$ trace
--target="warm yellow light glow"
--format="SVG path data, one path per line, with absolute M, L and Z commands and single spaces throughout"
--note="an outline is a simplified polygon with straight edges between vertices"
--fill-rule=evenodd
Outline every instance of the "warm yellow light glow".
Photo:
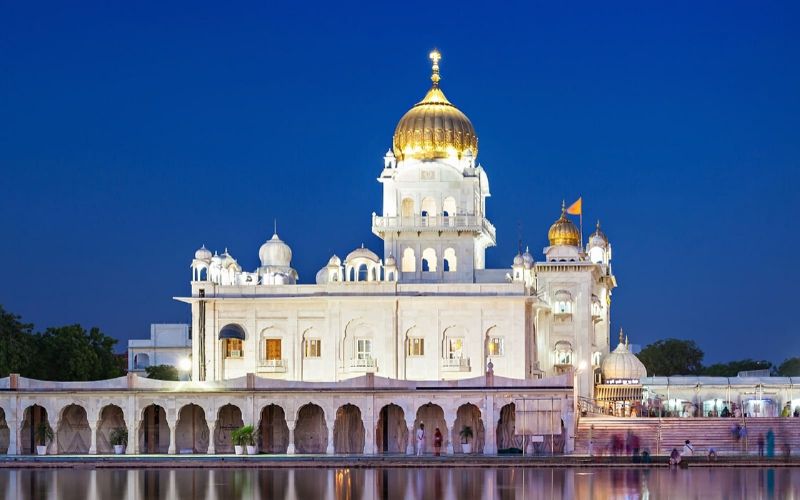
M 178 365 L 179 370 L 183 372 L 187 372 L 191 370 L 192 365 L 191 364 L 191 360 L 188 358 L 182 358 L 179 362 L 179 367 Z

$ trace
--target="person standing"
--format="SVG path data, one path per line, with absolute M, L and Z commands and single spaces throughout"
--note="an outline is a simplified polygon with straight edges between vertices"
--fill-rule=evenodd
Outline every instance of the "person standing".
M 416 434 L 417 446 L 417 451 L 416 456 L 422 456 L 424 452 L 425 442 L 425 437 L 424 423 L 421 423 L 418 430 Z
M 694 451 L 693 447 L 690 442 L 690 440 L 686 440 L 682 452 L 681 456 L 692 456 Z
M 442 434 L 439 429 L 438 426 L 435 430 L 434 437 L 434 444 L 435 456 L 440 456 L 441 446 L 442 446 L 443 438 Z

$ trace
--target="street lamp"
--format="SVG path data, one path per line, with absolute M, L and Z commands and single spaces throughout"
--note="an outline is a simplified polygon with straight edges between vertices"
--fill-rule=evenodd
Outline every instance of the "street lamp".
M 183 357 L 185 358 L 180 359 L 178 364 L 178 368 L 181 374 L 181 380 L 187 380 L 187 382 L 190 378 L 190 373 L 192 366 L 191 359 L 187 357 Z M 184 379 L 184 375 L 186 378 Z

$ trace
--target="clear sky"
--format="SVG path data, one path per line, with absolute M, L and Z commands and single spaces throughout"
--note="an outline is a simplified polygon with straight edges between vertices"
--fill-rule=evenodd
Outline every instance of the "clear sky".
M 486 254 L 490 267 L 510 267 L 520 237 L 538 259 L 562 200 L 584 196 L 585 233 L 599 217 L 615 251 L 613 265 L 620 286 L 613 295 L 612 328 L 624 327 L 634 343 L 644 344 L 667 337 L 696 339 L 711 362 L 753 356 L 778 361 L 800 353 L 797 300 L 800 199 L 800 11 L 797 2 L 585 2 L 372 2 L 359 5 L 340 2 L 184 2 L 5 2 L 0 2 L 0 303 L 39 328 L 76 322 L 100 328 L 119 339 L 148 336 L 150 322 L 187 322 L 190 308 L 171 299 L 189 293 L 190 259 L 201 244 L 221 251 L 227 246 L 247 271 L 258 266 L 258 246 L 271 235 L 274 217 L 281 237 L 292 246 L 301 281 L 308 284 L 334 251 L 341 256 L 363 243 L 379 252 L 382 247 L 370 231 L 370 214 L 381 207 L 381 187 L 376 181 L 397 120 L 429 89 L 429 49 L 441 49 L 442 89 L 471 118 L 480 139 L 480 156 L 492 184 L 487 213 L 498 229 L 498 245 Z

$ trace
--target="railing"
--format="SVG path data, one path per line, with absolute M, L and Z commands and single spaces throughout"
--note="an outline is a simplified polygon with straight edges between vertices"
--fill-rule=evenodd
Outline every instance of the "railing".
M 578 403 L 580 415 L 604 415 L 603 409 L 594 399 L 583 397 L 579 397 Z
M 287 369 L 287 361 L 284 359 L 267 359 L 259 361 L 259 371 L 270 372 L 276 373 L 279 372 L 285 372 Z
M 376 371 L 377 365 L 376 359 L 370 357 L 365 358 L 355 358 L 351 359 L 349 365 L 351 370 L 370 372 Z
M 379 235 L 385 232 L 401 230 L 414 231 L 471 231 L 487 233 L 494 242 L 496 238 L 496 229 L 486 218 L 475 215 L 460 215 L 446 216 L 442 215 L 430 216 L 415 215 L 411 216 L 394 216 L 386 217 L 373 215 L 372 224 L 373 233 Z
M 441 367 L 443 371 L 470 371 L 470 361 L 468 357 L 458 357 L 454 358 L 445 358 L 441 360 Z

